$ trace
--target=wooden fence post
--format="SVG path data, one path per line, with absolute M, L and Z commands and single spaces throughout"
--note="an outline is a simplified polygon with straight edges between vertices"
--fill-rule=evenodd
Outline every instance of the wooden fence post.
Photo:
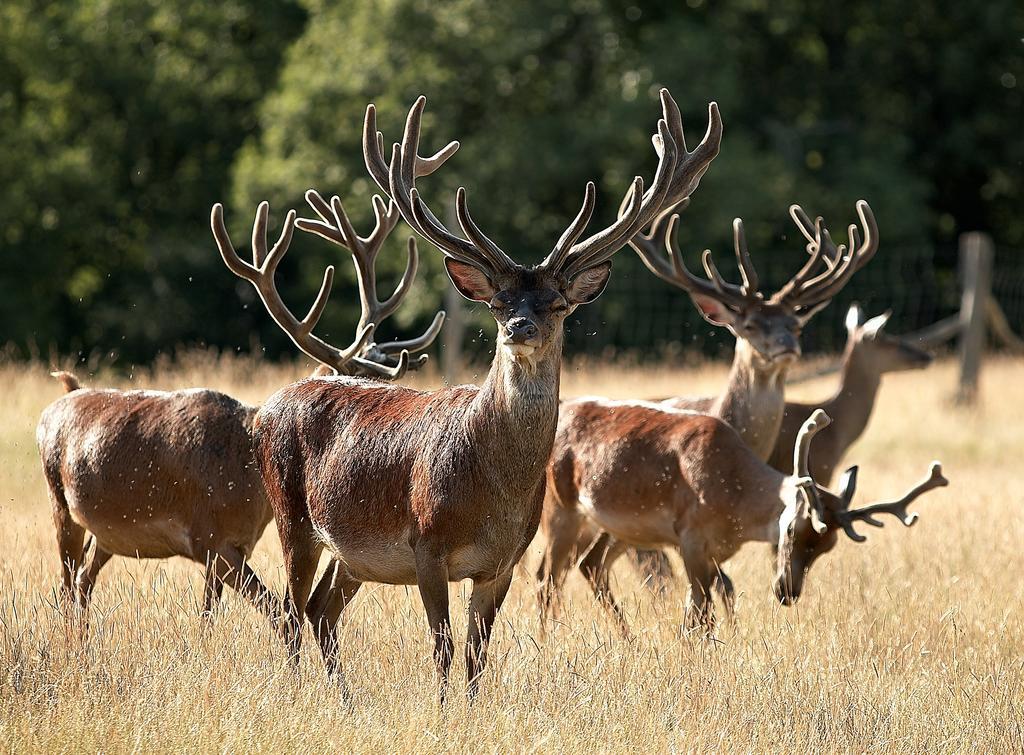
M 955 401 L 960 405 L 971 405 L 977 400 L 978 381 L 985 343 L 986 329 L 986 304 L 991 294 L 992 270 L 994 253 L 991 237 L 982 232 L 971 232 L 960 235 L 960 267 L 963 286 L 960 315 L 960 379 Z

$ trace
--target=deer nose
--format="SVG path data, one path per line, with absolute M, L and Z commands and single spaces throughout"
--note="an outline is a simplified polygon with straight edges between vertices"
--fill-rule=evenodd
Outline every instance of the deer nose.
M 799 339 L 794 335 L 790 333 L 786 333 L 779 335 L 776 339 L 776 354 L 793 354 L 799 356 L 801 349 Z
M 523 317 L 515 317 L 506 323 L 506 333 L 510 342 L 514 344 L 527 344 L 539 336 L 539 330 L 535 324 L 527 318 Z

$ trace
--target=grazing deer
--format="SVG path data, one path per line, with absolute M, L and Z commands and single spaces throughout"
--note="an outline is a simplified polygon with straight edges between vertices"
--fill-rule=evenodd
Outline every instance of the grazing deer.
M 856 225 L 850 225 L 850 249 L 835 245 L 820 216 L 813 223 L 798 204 L 790 206 L 790 215 L 807 241 L 808 260 L 790 280 L 767 299 L 759 290 L 759 277 L 749 254 L 741 218 L 733 221 L 734 249 L 742 282 L 740 286 L 723 280 L 708 249 L 701 257 L 707 278 L 698 277 L 688 270 L 673 243 L 678 214 L 671 215 L 667 223 L 656 223 L 648 235 L 638 234 L 630 243 L 649 270 L 662 279 L 686 291 L 704 318 L 713 325 L 726 328 L 737 338 L 733 362 L 726 385 L 717 397 L 684 397 L 669 399 L 664 403 L 674 408 L 688 409 L 718 417 L 732 425 L 760 459 L 767 460 L 775 444 L 785 407 L 784 388 L 787 372 L 801 354 L 800 335 L 804 325 L 844 287 L 854 273 L 872 258 L 878 247 L 878 229 L 868 203 L 860 200 L 855 207 L 865 231 L 862 243 Z M 561 584 L 567 563 L 594 541 L 594 531 L 583 526 L 578 543 L 550 542 L 537 576 L 546 593 Z M 653 584 L 663 583 L 673 572 L 664 554 L 648 552 L 637 554 L 637 564 Z M 729 606 L 732 602 L 733 588 L 727 574 L 720 572 L 717 582 Z M 561 536 L 547 527 L 549 538 Z M 820 264 L 826 269 L 817 273 Z
M 309 379 L 284 388 L 269 399 L 256 417 L 255 452 L 280 533 L 288 579 L 285 632 L 292 659 L 299 655 L 302 621 L 320 552 L 327 548 L 339 565 L 314 593 L 320 619 L 314 626 L 328 673 L 338 670 L 335 623 L 363 582 L 418 585 L 434 640 L 434 652 L 443 700 L 454 649 L 449 618 L 448 582 L 473 579 L 466 653 L 469 691 L 473 695 L 483 670 L 492 627 L 510 584 L 514 566 L 534 536 L 542 508 L 545 472 L 556 427 L 564 319 L 578 307 L 596 300 L 608 281 L 612 256 L 640 229 L 693 192 L 719 148 L 722 128 L 716 105 L 709 105 L 709 126 L 703 141 L 691 152 L 686 151 L 678 108 L 666 90 L 661 91 L 663 114 L 654 140 L 659 162 L 653 183 L 645 193 L 641 177 L 633 180 L 625 209 L 613 224 L 582 239 L 595 205 L 595 184 L 588 183 L 582 208 L 543 262 L 530 268 L 516 263 L 480 230 L 469 215 L 465 189 L 457 190 L 457 216 L 465 238 L 445 228 L 417 193 L 415 177 L 455 152 L 456 141 L 428 159 L 417 154 L 425 98 L 419 98 L 409 112 L 401 144 L 395 144 L 389 165 L 372 104 L 367 109 L 362 143 L 368 171 L 381 190 L 394 199 L 406 221 L 445 255 L 445 266 L 454 286 L 467 298 L 487 304 L 498 326 L 497 349 L 489 372 L 482 386 L 459 386 L 424 392 L 348 378 Z M 315 206 L 320 220 L 299 220 L 302 229 L 330 237 L 343 224 L 320 199 Z
M 798 599 L 806 572 L 816 558 L 836 544 L 836 532 L 842 528 L 854 541 L 864 539 L 852 527 L 857 519 L 880 527 L 873 514 L 895 514 L 909 527 L 917 516 L 906 514 L 906 505 L 929 488 L 947 484 L 937 463 L 930 479 L 897 502 L 850 510 L 856 482 L 856 467 L 849 470 L 837 495 L 814 483 L 808 474 L 807 455 L 812 436 L 829 422 L 825 414 L 817 410 L 800 431 L 791 476 L 778 471 L 761 460 L 730 425 L 715 417 L 648 402 L 621 402 L 584 398 L 564 403 L 559 420 L 544 512 L 559 542 L 574 542 L 576 525 L 587 519 L 603 532 L 582 564 L 595 595 L 612 611 L 626 632 L 625 618 L 609 588 L 608 565 L 627 546 L 646 548 L 672 546 L 679 548 L 690 583 L 691 622 L 711 628 L 714 622 L 711 593 L 722 566 L 745 542 L 758 541 L 779 545 L 774 589 L 779 601 L 788 604 Z
M 843 355 L 839 388 L 832 398 L 815 404 L 787 402 L 778 438 L 769 462 L 775 469 L 784 469 L 792 453 L 800 426 L 820 406 L 832 419 L 831 425 L 817 437 L 810 460 L 810 474 L 819 484 L 829 484 L 838 465 L 846 451 L 863 433 L 871 416 L 883 373 L 926 368 L 932 362 L 932 356 L 905 339 L 885 333 L 884 328 L 890 316 L 889 312 L 867 320 L 862 309 L 854 303 L 846 316 L 847 344 Z
M 68 393 L 43 411 L 36 434 L 52 505 L 62 567 L 63 591 L 80 609 L 87 608 L 98 573 L 113 555 L 140 558 L 186 557 L 205 566 L 204 615 L 212 615 L 226 581 L 268 615 L 275 613 L 276 602 L 246 562 L 272 515 L 252 454 L 251 430 L 257 409 L 214 390 L 149 391 L 85 390 L 69 373 L 55 373 Z M 425 349 L 436 336 L 444 317 L 441 312 L 420 339 L 378 345 L 370 340 L 376 326 L 396 309 L 415 277 L 418 257 L 411 244 L 407 269 L 393 296 L 383 303 L 376 299 L 374 262 L 384 240 L 399 220 L 393 205 L 386 213 L 378 207 L 378 224 L 368 239 L 353 237 L 344 243 L 356 266 L 362 310 L 356 341 L 330 364 L 336 371 L 392 379 L 423 363 L 425 355 L 410 363 L 408 351 Z M 250 278 L 276 320 L 292 317 L 274 289 L 274 271 L 288 247 L 292 231 L 289 224 L 273 249 L 267 252 L 267 207 L 263 204 L 257 213 L 252 242 L 257 273 Z M 311 330 L 322 312 L 334 271 L 328 267 L 323 288 L 303 327 Z M 299 346 L 316 359 L 314 347 Z

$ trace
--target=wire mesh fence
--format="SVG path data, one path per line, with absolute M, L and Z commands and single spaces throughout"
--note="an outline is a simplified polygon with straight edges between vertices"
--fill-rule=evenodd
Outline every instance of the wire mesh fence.
M 722 348 L 731 348 L 732 336 L 704 322 L 686 292 L 665 284 L 650 274 L 636 258 L 629 256 L 618 265 L 609 287 L 598 306 L 582 309 L 579 318 L 570 324 L 567 346 L 568 353 L 595 355 L 624 351 L 657 357 L 679 349 L 698 350 L 713 356 Z M 814 317 L 801 337 L 806 352 L 829 352 L 841 349 L 845 339 L 844 319 L 850 303 L 859 302 L 871 316 L 892 309 L 891 332 L 911 332 L 957 313 L 961 302 L 956 270 L 936 266 L 934 251 L 927 249 L 886 250 L 855 275 L 831 305 Z M 782 285 L 800 262 L 788 256 L 758 264 L 766 294 Z M 1016 311 L 1024 311 L 1024 276 L 1007 271 L 1003 291 L 1006 299 L 1015 301 Z

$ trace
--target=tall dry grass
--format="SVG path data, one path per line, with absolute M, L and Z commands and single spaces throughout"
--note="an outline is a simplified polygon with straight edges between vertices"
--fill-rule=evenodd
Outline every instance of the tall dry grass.
M 54 592 L 58 571 L 55 542 L 33 438 L 38 412 L 60 392 L 40 367 L 0 366 L 6 399 L 0 406 L 0 738 L 4 750 L 87 751 L 253 750 L 272 751 L 793 751 L 1019 751 L 1024 748 L 1022 725 L 1022 544 L 1020 460 L 1024 452 L 1024 362 L 990 363 L 983 376 L 983 406 L 971 413 L 949 407 L 953 365 L 887 378 L 870 430 L 848 457 L 862 465 L 860 501 L 900 491 L 923 475 L 931 459 L 942 459 L 952 485 L 921 501 L 922 521 L 910 531 L 892 522 L 863 545 L 844 542 L 814 568 L 798 608 L 780 608 L 770 596 L 767 548 L 750 546 L 729 567 L 740 594 L 736 624 L 721 627 L 713 643 L 682 635 L 684 584 L 659 600 L 644 590 L 627 566 L 615 573 L 636 638 L 625 642 L 574 576 L 561 624 L 541 637 L 528 570 L 519 574 L 500 618 L 481 698 L 472 706 L 456 693 L 444 712 L 436 704 L 429 638 L 415 589 L 367 585 L 352 605 L 344 631 L 343 663 L 352 695 L 349 704 L 321 675 L 316 651 L 307 648 L 298 676 L 287 667 L 282 649 L 254 611 L 231 594 L 208 630 L 196 618 L 201 597 L 200 570 L 187 562 L 114 560 L 99 578 L 88 640 L 67 635 Z M 714 390 L 724 375 L 720 367 L 688 371 L 581 365 L 567 371 L 563 392 L 637 397 Z M 165 387 L 209 385 L 257 402 L 303 369 L 203 357 L 136 377 L 132 383 Z M 272 526 L 257 550 L 253 567 L 279 592 L 284 584 L 278 544 Z M 453 586 L 453 616 L 464 612 L 468 590 Z M 805 397 L 828 393 L 828 379 L 799 389 Z

